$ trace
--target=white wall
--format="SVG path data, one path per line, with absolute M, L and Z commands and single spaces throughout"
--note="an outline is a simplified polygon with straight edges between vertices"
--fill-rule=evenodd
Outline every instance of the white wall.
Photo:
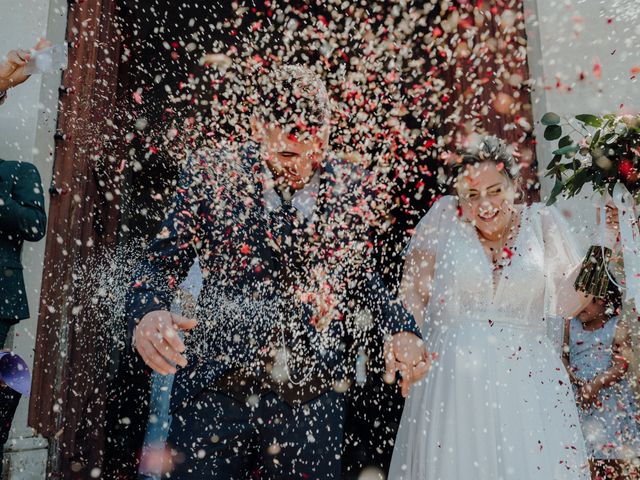
M 594 114 L 640 112 L 640 73 L 637 79 L 632 79 L 631 68 L 640 66 L 640 0 L 525 0 L 526 13 L 529 18 L 527 31 L 529 42 L 529 63 L 532 78 L 535 82 L 533 97 L 534 120 L 538 121 L 545 112 L 552 111 L 564 116 L 586 113 Z M 585 190 L 579 199 L 558 202 L 559 207 L 571 215 L 569 219 L 577 229 L 592 232 L 595 213 L 589 197 L 592 192 Z M 543 179 L 544 169 L 552 156 L 550 152 L 555 149 L 556 142 L 546 142 L 542 135 L 544 129 L 538 123 L 536 133 L 539 140 L 537 151 L 542 182 L 542 193 L 546 198 L 553 185 L 553 179 Z M 599 79 L 594 71 L 596 65 L 601 65 L 601 74 Z M 581 235 L 586 245 L 590 240 L 588 236 Z M 581 71 L 585 76 L 584 80 L 579 79 Z M 559 80 L 561 87 L 555 86 Z
M 48 190 L 51 180 L 54 147 L 53 136 L 56 127 L 58 91 L 61 75 L 33 76 L 25 83 L 11 90 L 6 101 L 0 108 L 0 158 L 7 160 L 19 160 L 30 161 L 36 165 L 42 177 L 48 210 Z M 43 36 L 55 44 L 64 41 L 66 25 L 66 0 L 0 0 L 0 55 L 4 56 L 9 50 L 17 48 L 30 48 Z M 19 323 L 14 332 L 12 348 L 32 366 L 44 252 L 44 240 L 36 243 L 25 242 L 23 261 L 31 318 Z M 40 466 L 32 465 L 35 458 L 46 458 L 46 450 L 42 450 L 43 442 L 33 438 L 33 432 L 27 425 L 28 399 L 23 398 L 13 423 L 13 429 L 7 448 L 7 454 L 11 456 L 11 450 L 24 450 L 22 454 L 12 455 L 12 471 L 9 478 L 43 478 L 40 474 Z M 16 471 L 25 467 L 26 471 Z

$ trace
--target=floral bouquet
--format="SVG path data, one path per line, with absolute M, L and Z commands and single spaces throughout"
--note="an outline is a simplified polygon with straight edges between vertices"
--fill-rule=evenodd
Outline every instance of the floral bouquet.
M 598 116 L 587 114 L 577 115 L 563 123 L 561 118 L 556 113 L 546 113 L 540 121 L 545 125 L 544 138 L 549 141 L 557 141 L 557 149 L 552 152 L 554 156 L 547 168 L 546 176 L 555 177 L 556 181 L 548 201 L 549 205 L 553 204 L 561 194 L 568 198 L 578 194 L 586 183 L 600 196 L 601 228 L 605 228 L 604 216 L 606 207 L 617 208 L 620 221 L 620 235 L 625 271 L 625 286 L 628 299 L 640 298 L 640 235 L 638 231 L 638 218 L 637 205 L 640 194 L 640 115 L 608 115 Z M 608 265 L 612 250 L 599 246 L 592 246 L 583 262 L 582 269 L 576 281 L 576 290 L 602 297 L 607 288 L 609 280 Z

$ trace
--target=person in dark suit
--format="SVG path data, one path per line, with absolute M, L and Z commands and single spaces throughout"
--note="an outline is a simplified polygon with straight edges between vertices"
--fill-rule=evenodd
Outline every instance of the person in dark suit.
M 303 67 L 287 66 L 256 79 L 261 93 L 252 122 L 253 141 L 239 152 L 199 152 L 190 163 L 181 179 L 171 210 L 136 271 L 126 302 L 133 345 L 148 367 L 162 374 L 176 373 L 171 402 L 172 423 L 168 441 L 174 452 L 172 478 L 246 479 L 255 474 L 263 478 L 335 479 L 339 477 L 346 391 L 355 361 L 352 354 L 358 351 L 373 328 L 386 333 L 387 371 L 390 382 L 400 370 L 403 390 L 427 372 L 430 362 L 412 316 L 389 294 L 371 262 L 369 235 L 375 207 L 375 185 L 364 169 L 330 158 L 326 150 L 329 132 L 328 95 L 320 79 Z M 196 320 L 169 313 L 172 296 L 197 256 L 204 276 Z M 190 331 L 184 343 L 177 330 Z
M 18 322 L 29 317 L 27 295 L 23 275 L 21 258 L 24 241 L 38 241 L 45 235 L 46 225 L 43 191 L 40 176 L 35 166 L 25 162 L 0 160 L 0 347 L 4 348 L 9 329 Z M 0 382 L 0 464 L 2 460 L 3 447 L 8 437 L 12 420 L 20 398 L 20 394 Z

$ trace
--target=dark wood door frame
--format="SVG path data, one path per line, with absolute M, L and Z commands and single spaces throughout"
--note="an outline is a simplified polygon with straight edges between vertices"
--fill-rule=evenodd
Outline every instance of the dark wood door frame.
M 103 386 L 104 360 L 102 352 L 96 352 L 96 337 L 100 328 L 90 310 L 78 308 L 91 289 L 86 285 L 78 285 L 74 278 L 77 268 L 97 256 L 104 255 L 117 241 L 118 211 L 117 177 L 114 162 L 104 155 L 105 144 L 103 140 L 114 133 L 113 123 L 109 122 L 115 114 L 120 42 L 116 24 L 116 0 L 93 0 L 70 2 L 66 37 L 69 44 L 69 68 L 64 74 L 60 95 L 53 178 L 50 190 L 50 205 L 33 374 L 33 386 L 29 409 L 29 425 L 50 441 L 50 459 L 49 472 L 53 477 L 72 478 L 79 473 L 77 464 L 73 466 L 77 427 L 81 420 L 100 423 L 101 409 L 91 408 L 92 400 Z M 96 444 L 87 446 L 98 455 L 100 439 L 96 436 Z

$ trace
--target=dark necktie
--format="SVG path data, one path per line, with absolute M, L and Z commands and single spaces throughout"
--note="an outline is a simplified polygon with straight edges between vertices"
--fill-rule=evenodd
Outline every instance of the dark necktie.
M 294 227 L 297 226 L 297 211 L 290 202 L 283 201 L 280 207 L 273 210 L 269 216 L 269 225 L 273 240 L 275 244 L 275 249 L 277 252 L 277 256 L 280 261 L 284 261 L 288 251 L 291 247 L 293 243 L 291 236 Z
M 290 307 L 293 303 L 289 301 L 295 281 L 293 254 L 295 243 L 294 237 L 299 226 L 297 211 L 290 201 L 285 201 L 281 198 L 281 205 L 268 214 L 268 226 L 272 242 L 272 260 L 274 279 L 274 286 L 278 294 L 279 301 L 283 303 L 277 308 Z M 273 364 L 276 360 L 276 351 L 282 349 L 282 329 L 286 327 L 278 322 L 271 333 L 269 350 L 264 352 L 265 356 L 263 360 L 265 364 Z M 290 337 L 289 333 L 284 333 L 285 337 Z

